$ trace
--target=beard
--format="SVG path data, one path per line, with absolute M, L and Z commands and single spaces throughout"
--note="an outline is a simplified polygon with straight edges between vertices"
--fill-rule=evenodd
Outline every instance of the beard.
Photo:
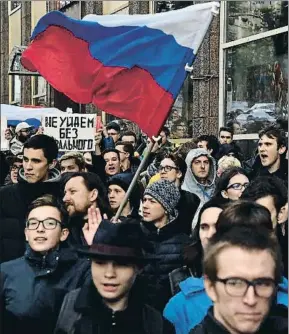
M 30 137 L 31 136 L 24 136 L 21 134 L 18 135 L 18 140 L 22 143 L 24 144 Z

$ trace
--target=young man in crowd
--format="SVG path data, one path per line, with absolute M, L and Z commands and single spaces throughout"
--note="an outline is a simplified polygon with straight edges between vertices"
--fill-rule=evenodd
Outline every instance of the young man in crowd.
M 20 122 L 16 127 L 15 132 L 15 136 L 10 142 L 10 151 L 15 155 L 22 153 L 23 149 L 23 145 L 31 136 L 30 131 L 32 127 L 26 122 Z
M 196 143 L 198 148 L 202 148 L 207 150 L 209 154 L 215 158 L 215 155 L 218 153 L 219 147 L 218 139 L 215 136 L 211 135 L 202 135 L 197 138 Z
M 78 152 L 71 151 L 64 154 L 59 160 L 60 170 L 61 174 L 63 174 L 69 172 L 84 172 L 85 170 L 85 163 L 84 158 L 82 154 Z
M 205 252 L 204 263 L 205 288 L 208 295 L 213 302 L 213 307 L 209 309 L 206 317 L 200 324 L 190 331 L 190 334 L 214 334 L 218 333 L 227 334 L 263 334 L 267 333 L 284 334 L 288 331 L 287 307 L 273 305 L 278 284 L 281 280 L 281 257 L 277 239 L 264 227 L 257 227 L 251 226 L 233 226 L 225 232 L 214 234 Z
M 188 154 L 186 158 L 187 169 L 183 184 L 182 189 L 185 193 L 186 205 L 193 210 L 190 215 L 194 213 L 194 217 L 192 223 L 192 231 L 196 225 L 198 218 L 198 213 L 201 208 L 213 195 L 215 187 L 216 171 L 215 161 L 208 152 L 204 149 L 192 149 Z
M 286 137 L 284 131 L 280 129 L 275 126 L 270 126 L 260 132 L 259 135 L 258 151 L 261 162 L 262 167 L 256 171 L 255 175 L 251 175 L 254 177 L 259 175 L 266 176 L 270 175 L 273 176 L 277 176 L 288 184 L 288 161 L 285 157 L 286 147 Z
M 134 150 L 136 150 L 137 142 L 137 138 L 136 134 L 132 131 L 128 131 L 124 132 L 121 136 L 120 141 L 123 142 L 130 143 L 133 147 Z
M 110 136 L 113 140 L 114 144 L 120 139 L 120 134 L 121 130 L 119 124 L 118 124 L 115 122 L 110 122 L 106 127 L 106 131 L 109 138 Z
M 115 148 L 119 153 L 120 157 L 120 161 L 121 171 L 124 172 L 130 172 L 134 174 L 140 164 L 140 160 L 134 157 L 134 152 L 133 147 L 130 143 L 124 142 L 117 142 Z
M 32 334 L 52 334 L 62 301 L 66 293 L 81 286 L 90 280 L 89 261 L 85 259 L 79 259 L 77 254 L 73 249 L 63 245 L 69 233 L 67 226 L 67 214 L 64 208 L 57 199 L 50 195 L 44 195 L 31 203 L 28 213 L 25 230 L 27 245 L 25 254 L 17 259 L 1 264 L 1 299 L 3 303 L 2 316 L 3 334 L 9 334 L 22 332 Z
M 18 179 L 19 171 L 23 166 L 23 154 L 18 154 L 15 156 L 10 156 L 6 157 L 6 160 L 10 168 L 10 172 L 7 176 L 5 181 L 5 185 L 18 183 Z
M 46 135 L 35 135 L 24 143 L 23 158 L 23 167 L 19 172 L 19 183 L 0 188 L 0 195 L 1 199 L 0 204 L 1 236 L 1 262 L 14 259 L 23 255 L 25 248 L 24 230 L 25 224 L 25 219 L 28 207 L 33 200 L 45 194 L 51 194 L 56 196 L 60 196 L 60 172 L 54 168 L 58 152 L 58 147 L 56 142 L 53 138 Z
M 164 147 L 168 148 L 172 148 L 172 144 L 169 140 L 170 132 L 168 128 L 169 127 L 163 127 L 160 133 L 161 140 L 161 144 L 160 145 L 163 149 Z
M 107 178 L 117 174 L 121 172 L 121 167 L 120 154 L 118 150 L 114 149 L 107 149 L 102 152 L 102 156 L 105 162 L 105 173 Z
M 232 128 L 226 127 L 221 127 L 219 131 L 219 142 L 221 145 L 224 144 L 229 144 L 233 142 L 233 137 L 234 133 Z
M 106 189 L 98 176 L 92 173 L 78 172 L 76 173 L 70 173 L 65 175 L 62 185 L 64 194 L 63 201 L 70 218 L 69 225 L 70 234 L 68 238 L 68 243 L 74 246 L 85 245 L 86 241 L 83 232 L 83 228 L 87 222 L 88 218 L 88 209 L 91 207 L 99 209 L 102 215 L 106 214 L 111 219 L 111 211 L 106 200 Z
M 133 175 L 129 173 L 121 173 L 114 176 L 112 176 L 108 182 L 108 198 L 110 206 L 114 213 L 116 213 L 120 206 L 133 179 Z M 127 216 L 135 218 L 140 220 L 139 211 L 141 194 L 139 185 L 136 183 L 132 192 L 121 214 L 122 217 L 127 217 Z
M 91 283 L 67 294 L 64 300 L 54 334 L 60 334 L 81 333 L 92 334 L 96 333 L 101 334 L 113 333 L 118 334 L 167 334 L 174 333 L 172 326 L 163 318 L 161 314 L 149 306 L 145 304 L 145 291 L 137 278 L 144 264 L 143 252 L 141 246 L 142 234 L 139 223 L 125 222 L 114 224 L 104 220 L 100 224 L 90 247 L 85 249 L 81 249 L 80 252 L 91 259 L 91 271 L 92 279 Z

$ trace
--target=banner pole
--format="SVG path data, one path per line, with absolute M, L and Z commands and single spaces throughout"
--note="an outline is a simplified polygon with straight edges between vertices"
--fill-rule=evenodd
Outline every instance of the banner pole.
M 154 137 L 153 139 L 152 137 L 151 142 L 148 146 L 148 149 L 136 172 L 130 185 L 126 193 L 124 198 L 119 207 L 116 214 L 113 219 L 117 222 L 129 198 L 134 187 L 141 172 L 143 167 L 146 163 L 148 159 L 153 147 L 155 143 Z

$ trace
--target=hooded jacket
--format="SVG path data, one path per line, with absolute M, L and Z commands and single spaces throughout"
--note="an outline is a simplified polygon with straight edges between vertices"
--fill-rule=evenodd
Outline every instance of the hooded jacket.
M 2 333 L 6 334 L 23 332 L 33 334 L 41 333 L 44 334 L 51 334 L 56 323 L 56 318 L 63 299 L 66 293 L 81 286 L 90 280 L 90 261 L 87 259 L 80 259 L 74 250 L 61 245 L 58 249 L 50 250 L 46 255 L 33 251 L 28 245 L 24 257 L 1 264 L 1 299 L 4 305 L 3 309 L 4 315 L 2 319 L 4 327 Z
M 21 169 L 19 173 L 18 184 L 8 185 L 0 188 L 0 226 L 1 230 L 0 237 L 0 262 L 6 262 L 17 258 L 23 256 L 25 249 L 25 240 L 24 235 L 25 221 L 28 211 L 28 206 L 37 198 L 46 194 L 50 194 L 58 197 L 60 194 L 60 172 L 56 169 L 51 169 L 50 171 L 48 181 L 33 183 L 28 183 L 25 178 L 23 169 Z
M 198 218 L 198 214 L 203 205 L 210 199 L 212 198 L 215 189 L 216 169 L 216 165 L 215 161 L 206 150 L 202 149 L 192 149 L 188 154 L 186 158 L 187 169 L 184 180 L 181 189 L 189 193 L 195 195 L 191 197 L 192 204 L 199 200 L 199 204 L 192 222 L 192 230 L 194 229 L 197 223 Z M 197 180 L 192 171 L 192 164 L 193 160 L 201 156 L 205 156 L 209 158 L 210 163 L 208 179 L 208 184 L 206 185 L 200 184 Z
M 198 278 L 190 277 L 179 284 L 181 290 L 178 294 L 171 298 L 165 308 L 163 313 L 164 317 L 174 324 L 176 330 L 176 334 L 186 334 L 203 320 L 209 309 L 213 304 L 211 300 L 206 293 L 204 285 L 204 278 Z M 278 285 L 277 300 L 277 304 L 288 307 L 288 281 L 284 276 L 282 282 Z

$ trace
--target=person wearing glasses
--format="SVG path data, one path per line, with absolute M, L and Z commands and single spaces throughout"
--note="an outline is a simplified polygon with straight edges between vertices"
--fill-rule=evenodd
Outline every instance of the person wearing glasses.
M 121 171 L 124 172 L 135 174 L 140 164 L 140 160 L 134 157 L 134 149 L 132 144 L 128 142 L 117 142 L 115 146 L 115 149 L 119 152 L 120 158 L 120 163 Z
M 258 226 L 265 228 L 274 236 L 269 211 L 265 208 L 253 202 L 243 201 L 236 201 L 228 204 L 221 198 L 217 199 L 215 198 L 205 204 L 200 213 L 199 220 L 196 229 L 195 241 L 184 249 L 184 262 L 186 266 L 170 273 L 171 285 L 174 289 L 173 293 L 179 291 L 176 295 L 171 298 L 164 310 L 164 317 L 174 324 L 177 334 L 186 334 L 203 320 L 207 312 L 212 305 L 214 301 L 205 289 L 205 273 L 203 269 L 203 259 L 211 240 L 216 233 L 224 233 L 233 226 L 242 226 L 245 224 L 250 227 L 254 228 Z M 288 307 L 288 284 L 287 280 L 284 276 L 279 285 L 276 299 L 276 303 Z M 183 275 L 183 281 L 179 280 Z
M 213 304 L 203 321 L 188 333 L 193 334 L 260 334 L 267 333 L 282 334 L 288 332 L 288 311 L 286 307 L 280 305 L 276 305 L 275 300 L 278 285 L 281 281 L 281 270 L 282 266 L 280 250 L 276 237 L 265 228 L 260 226 L 236 225 L 221 233 L 217 232 L 211 240 L 205 252 L 204 261 L 205 289 Z
M 58 314 L 57 309 L 61 304 L 66 293 L 83 285 L 90 279 L 90 264 L 88 259 L 79 259 L 76 252 L 64 243 L 69 233 L 67 226 L 67 213 L 61 204 L 52 195 L 44 195 L 31 203 L 26 221 L 25 234 L 27 244 L 26 251 L 23 257 L 1 264 L 1 298 L 3 305 L 2 321 L 3 325 L 2 334 L 26 332 L 32 334 L 40 333 L 51 334 Z
M 249 186 L 249 181 L 248 177 L 246 173 L 242 168 L 238 167 L 233 167 L 223 172 L 220 178 L 217 180 L 215 192 L 213 198 L 223 198 L 229 201 L 235 201 L 239 199 L 242 195 L 243 191 Z
M 7 162 L 10 167 L 10 172 L 7 176 L 5 181 L 5 185 L 14 184 L 18 183 L 18 179 L 19 171 L 23 166 L 23 156 L 22 154 L 18 154 L 15 156 L 7 156 L 6 159 Z

